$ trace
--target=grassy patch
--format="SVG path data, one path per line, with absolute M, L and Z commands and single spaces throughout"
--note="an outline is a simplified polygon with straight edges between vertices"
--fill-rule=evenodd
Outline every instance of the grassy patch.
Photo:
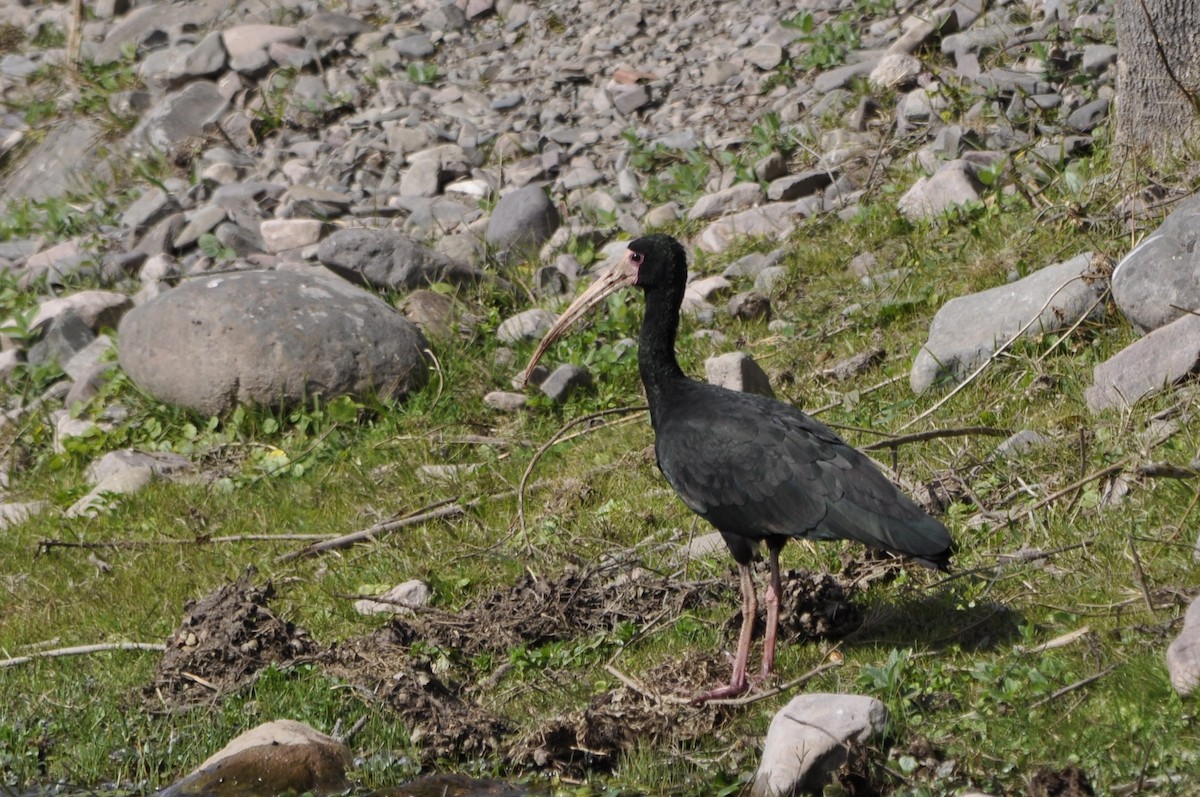
M 406 404 L 334 402 L 283 412 L 240 410 L 223 419 L 195 417 L 152 401 L 122 378 L 79 414 L 86 419 L 117 403 L 128 411 L 117 427 L 54 450 L 49 412 L 37 411 L 0 432 L 0 448 L 12 459 L 10 498 L 49 501 L 50 509 L 0 532 L 0 652 L 11 657 L 51 647 L 124 640 L 160 642 L 177 626 L 185 606 L 253 566 L 277 587 L 272 609 L 327 645 L 367 636 L 386 621 L 356 614 L 350 596 L 417 577 L 433 585 L 433 609 L 457 613 L 527 577 L 550 582 L 572 569 L 627 574 L 634 565 L 658 576 L 724 585 L 727 592 L 651 621 L 464 655 L 448 645 L 416 642 L 403 660 L 473 685 L 477 702 L 521 735 L 619 685 L 604 664 L 647 682 L 665 683 L 664 668 L 715 661 L 730 644 L 737 585 L 725 554 L 680 564 L 675 551 L 708 528 L 674 497 L 646 452 L 653 438 L 644 418 L 598 426 L 545 452 L 529 478 L 550 484 L 526 494 L 523 526 L 512 494 L 538 448 L 572 418 L 643 402 L 634 361 L 619 341 L 635 335 L 641 312 L 636 295 L 615 297 L 587 328 L 556 346 L 549 358 L 590 365 L 597 387 L 560 408 L 540 401 L 521 414 L 495 414 L 480 403 L 485 392 L 508 388 L 531 343 L 504 357 L 491 334 L 516 303 L 462 294 L 481 321 L 474 338 L 439 345 L 440 374 Z M 785 642 L 777 666 L 780 682 L 804 673 L 836 651 L 845 661 L 804 688 L 875 695 L 892 709 L 891 735 L 876 752 L 871 777 L 891 795 L 952 795 L 968 787 L 1018 794 L 1038 769 L 1080 766 L 1102 793 L 1136 782 L 1165 784 L 1197 772 L 1198 735 L 1192 709 L 1170 689 L 1161 658 L 1190 594 L 1196 484 L 1168 479 L 1135 479 L 1128 496 L 1114 501 L 1112 480 L 1077 481 L 1129 457 L 1186 465 L 1200 446 L 1192 388 L 1148 401 L 1126 415 L 1091 416 L 1081 398 L 1093 366 L 1135 338 L 1123 322 L 1111 320 L 1020 343 L 917 428 L 1032 428 L 1050 437 L 1049 444 L 1012 460 L 994 456 L 995 437 L 954 436 L 908 445 L 883 460 L 916 487 L 939 491 L 960 548 L 951 580 L 917 569 L 867 583 L 853 599 L 864 623 L 846 638 Z M 1122 193 L 1100 152 L 1095 162 L 1049 178 L 1035 205 L 998 183 L 979 202 L 924 224 L 905 221 L 891 207 L 912 173 L 890 171 L 857 218 L 807 220 L 787 244 L 788 277 L 772 299 L 787 332 L 718 317 L 729 342 L 717 344 L 686 319 L 678 348 L 684 369 L 698 375 L 707 356 L 741 346 L 769 370 L 780 396 L 820 413 L 860 446 L 901 428 L 945 395 L 912 396 L 904 379 L 933 314 L 944 301 L 1089 250 L 1116 255 L 1128 244 L 1116 222 L 1083 221 Z M 353 745 L 364 757 L 353 775 L 370 788 L 434 766 L 487 774 L 511 771 L 503 759 L 425 761 L 414 723 L 314 663 L 266 668 L 249 686 L 183 712 L 160 712 L 145 692 L 157 660 L 154 653 L 124 651 L 38 661 L 0 671 L 0 781 L 11 788 L 34 782 L 117 783 L 146 791 L 169 782 L 240 731 L 277 716 L 304 720 L 325 731 L 368 717 Z M 757 764 L 758 742 L 783 696 L 731 712 L 696 739 L 646 738 L 591 778 L 590 792 L 559 783 L 560 794 L 734 794 Z M 157 483 L 93 518 L 67 518 L 62 512 L 87 490 L 84 467 L 103 452 L 129 446 L 184 453 L 213 478 L 195 483 Z M 478 500 L 462 515 L 411 526 L 336 553 L 283 560 L 307 543 L 294 535 L 339 535 L 438 504 Z M 659 173 L 661 197 L 688 200 L 702 182 L 700 167 L 678 153 L 647 151 L 634 168 Z M 4 223 L 11 236 L 42 229 L 66 236 L 81 223 L 69 207 L 28 205 Z M 851 547 L 794 544 L 785 549 L 784 566 L 840 572 Z M 822 374 L 828 363 L 878 346 L 888 352 L 882 364 L 844 383 Z M 1178 405 L 1187 421 L 1164 442 L 1147 451 L 1141 439 L 1155 415 Z M 48 376 L 22 370 L 1 389 L 9 401 L 38 394 Z M 864 284 L 846 265 L 865 252 L 898 278 Z M 474 466 L 450 481 L 422 479 L 419 465 Z M 4 305 L 27 313 L 33 299 L 13 283 L 3 283 Z M 768 118 L 756 137 L 773 150 L 787 134 Z M 702 272 L 716 272 L 747 248 L 696 262 Z M 532 265 L 511 277 L 531 283 Z

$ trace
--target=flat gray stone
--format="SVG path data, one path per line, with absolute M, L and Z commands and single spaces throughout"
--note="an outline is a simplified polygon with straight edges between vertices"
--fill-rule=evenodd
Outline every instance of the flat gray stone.
M 120 326 L 120 365 L 136 384 L 158 399 L 209 415 L 223 413 L 242 403 L 269 407 L 296 406 L 317 397 L 327 400 L 344 395 L 361 398 L 372 394 L 402 397 L 424 384 L 428 372 L 424 352 L 428 345 L 418 328 L 379 298 L 338 278 L 318 273 L 246 271 L 189 280 L 127 313 Z
M 152 108 L 131 134 L 134 140 L 143 140 L 154 148 L 172 154 L 177 148 L 205 139 L 210 127 L 218 122 L 228 107 L 228 101 L 215 83 L 208 81 L 194 81 L 178 91 L 167 95 Z
M 907 219 L 914 220 L 936 216 L 955 206 L 979 199 L 981 184 L 976 176 L 976 167 L 964 160 L 955 160 L 945 163 L 933 176 L 920 178 L 899 200 L 898 209 Z
M 804 694 L 795 698 L 776 714 L 771 723 L 766 737 L 761 761 L 750 792 L 751 797 L 763 797 L 820 791 L 828 774 L 846 762 L 848 745 L 864 743 L 884 731 L 888 717 L 887 707 L 877 699 L 865 696 L 833 694 Z
M 1097 412 L 1113 407 L 1122 408 L 1131 407 L 1143 398 L 1186 379 L 1200 368 L 1200 315 L 1189 314 L 1153 331 L 1094 368 L 1093 385 L 1085 390 L 1085 399 L 1090 410 Z
M 1082 277 L 1091 274 L 1092 253 L 1084 253 L 1064 262 L 1044 268 L 1020 280 L 977 293 L 952 299 L 939 310 L 931 324 L 928 340 L 916 356 L 910 374 L 910 384 L 915 393 L 922 393 L 945 375 L 959 381 L 988 359 L 995 350 L 1023 328 L 1027 337 L 1066 328 L 1086 313 L 1097 314 L 1104 310 L 1097 302 L 1104 288 L 1101 281 Z
M 576 391 L 590 389 L 593 383 L 591 375 L 585 368 L 571 364 L 562 364 L 553 370 L 538 386 L 542 392 L 557 403 L 565 403 Z
M 1159 227 L 1123 258 L 1114 269 L 1111 280 L 1114 302 L 1129 321 L 1142 332 L 1148 332 L 1170 322 L 1184 314 L 1184 308 L 1200 309 L 1200 195 L 1194 195 L 1180 203 Z
M 711 384 L 742 392 L 754 393 L 773 398 L 774 394 L 768 376 L 748 353 L 736 351 L 711 357 L 705 360 L 705 369 L 706 381 Z
M 1181 696 L 1186 696 L 1192 693 L 1200 683 L 1200 599 L 1194 599 L 1185 613 L 1183 627 L 1178 636 L 1169 645 L 1165 656 L 1167 669 L 1172 685 Z
M 726 189 L 700 197 L 688 213 L 688 219 L 693 220 L 711 219 L 746 210 L 760 204 L 765 198 L 763 191 L 757 183 L 748 182 L 736 184 Z
M 533 308 L 517 314 L 507 319 L 500 324 L 496 331 L 497 338 L 500 342 L 509 344 L 527 341 L 539 340 L 553 325 L 557 318 L 553 313 L 542 308 Z

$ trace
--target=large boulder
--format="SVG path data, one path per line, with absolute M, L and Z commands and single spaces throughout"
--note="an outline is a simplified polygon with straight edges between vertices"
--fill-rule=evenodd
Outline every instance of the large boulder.
M 1189 310 L 1200 310 L 1200 193 L 1181 203 L 1158 228 L 1125 256 L 1113 271 L 1112 290 L 1114 302 L 1129 321 L 1143 333 L 1163 326 L 1185 314 Z
M 119 364 L 138 385 L 156 398 L 207 414 L 221 414 L 239 404 L 294 407 L 315 396 L 327 399 L 343 395 L 403 396 L 425 383 L 427 367 L 423 352 L 428 346 L 419 329 L 381 299 L 334 276 L 320 273 L 251 271 L 195 278 L 127 313 L 119 328 Z
M 951 299 L 940 309 L 931 323 L 928 340 L 916 356 L 910 374 L 910 386 L 915 393 L 922 393 L 945 375 L 960 381 L 982 364 L 1001 346 L 1021 330 L 1027 337 L 1067 328 L 1086 314 L 1096 315 L 1104 312 L 1100 300 L 1105 286 L 1104 280 L 1094 273 L 1092 253 L 1083 253 L 1067 261 L 1044 268 L 1020 280 L 977 293 Z
M 317 731 L 303 723 L 291 720 L 277 720 L 258 726 L 237 737 L 184 778 L 161 792 L 160 797 L 268 797 L 284 793 L 330 795 L 346 791 L 350 785 L 344 773 L 351 762 L 351 752 L 345 744 Z

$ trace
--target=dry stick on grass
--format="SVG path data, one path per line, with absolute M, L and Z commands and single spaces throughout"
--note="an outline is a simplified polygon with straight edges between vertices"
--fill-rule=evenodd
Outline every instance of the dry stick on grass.
M 1012 336 L 999 347 L 978 367 L 949 393 L 925 411 L 901 426 L 900 431 L 907 428 L 931 415 L 938 410 L 972 382 L 985 370 L 1002 355 L 1035 324 L 1039 322 L 1042 314 L 1061 291 L 1074 282 L 1084 279 L 1083 274 L 1069 279 L 1055 289 L 1035 315 Z M 1090 307 L 1084 316 L 1091 312 Z
M 83 655 L 99 652 L 125 650 L 139 650 L 161 652 L 166 651 L 166 645 L 159 643 L 124 642 L 116 642 L 59 648 L 35 652 L 30 654 L 0 660 L 0 669 L 16 666 L 31 662 L 36 659 Z
M 863 451 L 870 451 L 888 448 L 893 449 L 905 444 L 949 437 L 982 435 L 987 436 L 1006 437 L 1012 433 L 1008 430 L 983 426 L 975 426 L 952 429 L 941 429 L 915 433 L 889 438 L 859 447 Z
M 567 432 L 574 427 L 609 415 L 642 412 L 648 408 L 644 405 L 639 405 L 607 409 L 576 418 L 562 427 L 545 443 L 535 452 L 521 477 L 517 491 L 517 521 L 527 550 L 532 552 L 532 547 L 529 542 L 524 509 L 524 497 L 528 480 L 541 457 L 554 445 L 563 440 Z M 612 424 L 606 424 L 588 429 L 584 433 L 600 428 L 606 428 Z
M 488 500 L 498 500 L 510 497 L 514 494 L 515 490 L 506 490 L 485 496 L 480 496 L 462 503 L 454 503 L 455 499 L 442 499 L 412 514 L 377 523 L 365 529 L 348 534 L 326 539 L 320 542 L 278 557 L 275 563 L 282 563 L 333 550 L 346 548 L 360 542 L 364 542 L 398 529 L 430 521 L 458 516 Z M 545 485 L 539 482 L 535 487 Z
M 889 378 L 882 381 L 862 390 L 858 391 L 858 395 L 861 396 L 869 394 L 901 381 L 908 376 L 901 374 Z M 843 402 L 842 399 L 810 410 L 805 410 L 806 414 L 813 416 L 821 414 L 837 407 L 842 406 Z
M 1077 681 L 1056 691 L 1032 704 L 1029 709 L 1035 709 L 1054 700 L 1097 681 L 1109 674 L 1116 669 L 1116 665 L 1111 665 L 1100 672 Z
M 1148 610 L 1152 616 L 1156 615 L 1153 602 L 1142 565 L 1140 556 L 1132 535 L 1127 535 L 1135 576 L 1140 590 Z
M 126 540 L 88 542 L 59 540 L 43 538 L 36 543 L 39 556 L 55 548 L 68 548 L 89 550 L 106 549 L 137 549 L 173 545 L 188 545 L 221 544 L 248 542 L 297 541 L 318 541 L 330 539 L 330 534 L 250 534 L 213 537 L 202 536 L 186 539 Z

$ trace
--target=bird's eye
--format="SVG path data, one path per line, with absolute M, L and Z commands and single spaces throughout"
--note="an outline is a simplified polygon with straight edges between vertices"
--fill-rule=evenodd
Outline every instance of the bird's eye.
M 630 251 L 629 255 L 629 259 L 633 264 L 638 265 L 642 264 L 644 258 L 644 254 L 633 251 Z

